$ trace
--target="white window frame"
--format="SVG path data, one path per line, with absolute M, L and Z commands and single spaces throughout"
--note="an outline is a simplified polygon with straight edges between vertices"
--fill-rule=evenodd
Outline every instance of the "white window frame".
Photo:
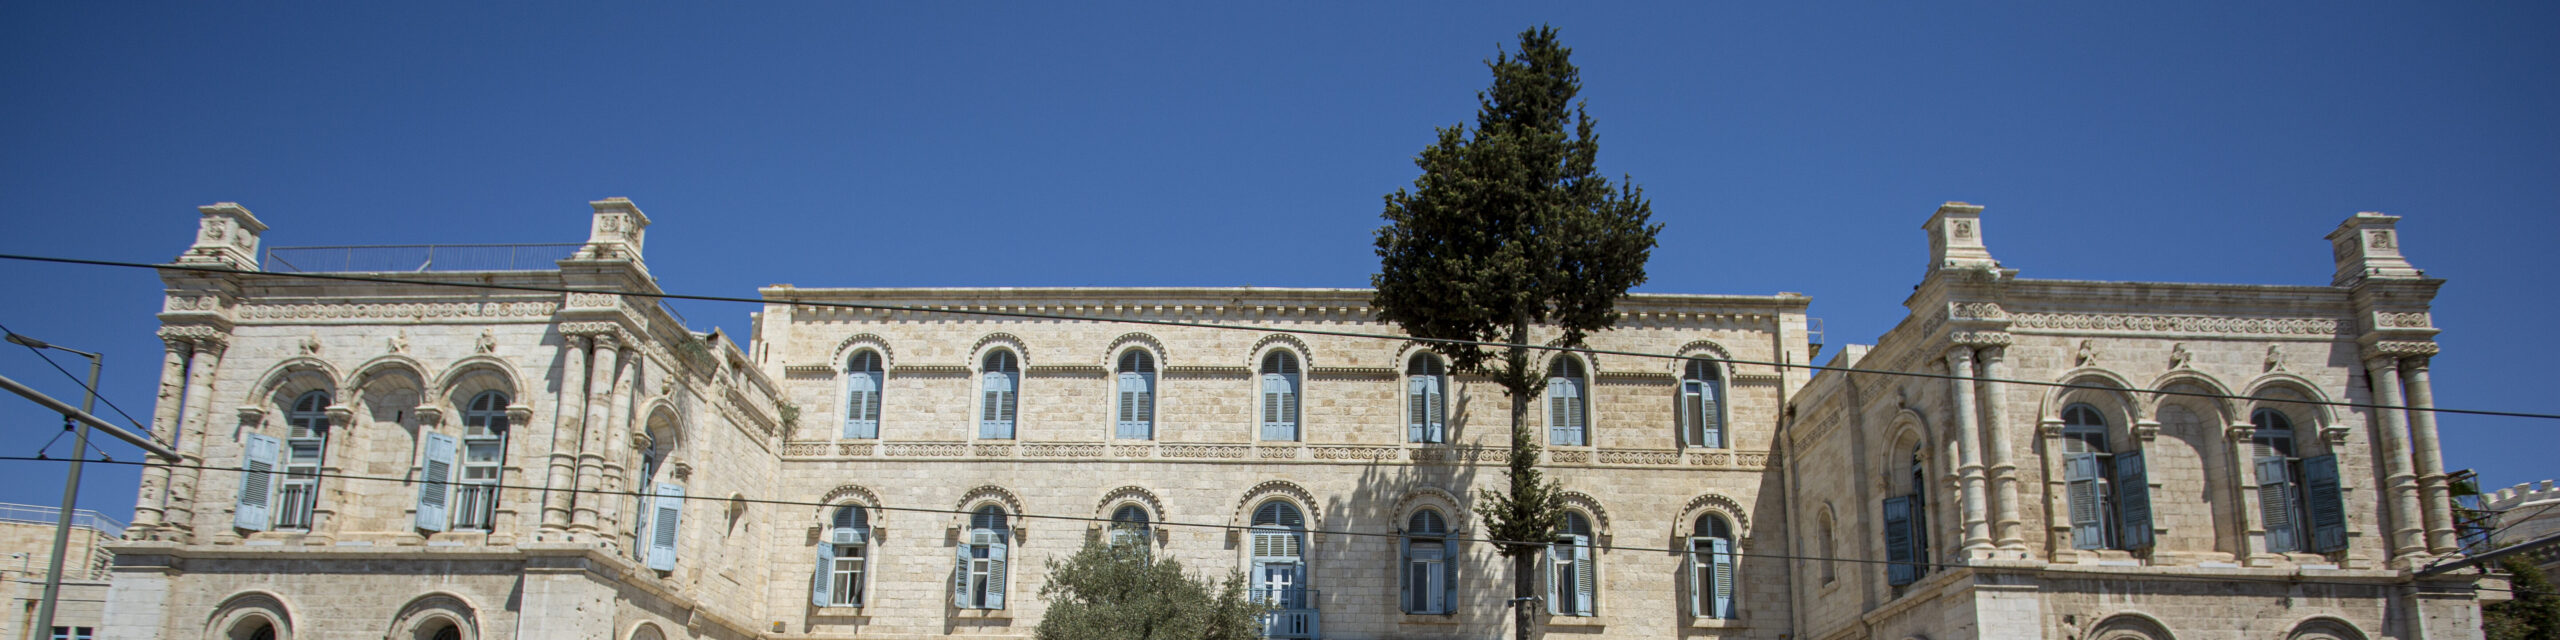
M 1720 362 L 1703 357 L 1687 359 L 1677 395 L 1677 414 L 1680 444 L 1685 448 L 1727 449 L 1732 447 L 1728 390 Z
M 1408 442 L 1416 443 L 1437 444 L 1448 442 L 1447 409 L 1453 394 L 1447 363 L 1435 353 L 1424 351 L 1415 353 L 1409 360 L 1405 378 L 1407 389 L 1404 397 Z M 1416 387 L 1426 387 L 1426 393 L 1415 393 Z
M 980 357 L 980 364 L 977 402 L 973 403 L 979 427 L 974 432 L 980 440 L 1015 440 L 1019 438 L 1021 422 L 1020 417 L 1021 396 L 1025 383 L 1021 354 L 1009 348 L 996 348 L 988 351 Z M 1000 374 L 1010 389 L 1000 390 L 991 388 Z M 999 398 L 996 393 L 1009 394 Z
M 507 406 L 513 399 L 503 391 L 489 390 L 474 395 L 462 413 L 462 435 L 458 465 L 460 469 L 452 499 L 454 530 L 487 531 L 493 529 L 495 508 L 504 481 L 503 477 L 508 439 L 513 426 L 507 414 Z M 494 457 L 483 461 L 472 456 L 475 449 L 495 452 Z
M 1011 562 L 1008 552 L 1010 531 L 1010 513 L 1001 506 L 985 505 L 971 511 L 969 530 L 961 548 L 968 556 L 964 569 L 967 582 L 961 593 L 966 595 L 955 606 L 965 609 L 1004 609 Z
M 855 349 L 845 360 L 845 382 L 841 385 L 842 400 L 838 405 L 845 408 L 842 423 L 837 432 L 838 439 L 878 439 L 885 412 L 886 371 L 884 354 L 878 349 L 864 347 Z M 867 398 L 856 398 L 853 387 L 865 377 L 872 387 Z
M 1545 401 L 1545 414 L 1549 435 L 1549 446 L 1593 446 L 1596 441 L 1590 418 L 1592 376 L 1587 363 L 1569 354 L 1559 354 L 1550 363 L 1547 393 L 1541 394 Z M 1561 406 L 1557 404 L 1561 399 L 1559 389 L 1571 390 L 1570 405 Z M 1573 442 L 1565 442 L 1568 432 Z
M 1595 539 L 1586 516 L 1577 511 L 1569 511 L 1566 515 L 1566 523 L 1557 539 L 1548 549 L 1545 593 L 1549 615 L 1569 617 L 1591 617 L 1600 614 L 1596 601 L 1600 593 Z M 1592 586 L 1587 592 L 1581 588 L 1585 582 Z
M 1156 354 L 1142 347 L 1133 347 L 1124 350 L 1114 358 L 1114 391 L 1112 397 L 1112 439 L 1155 440 L 1162 378 Z M 1132 390 L 1133 383 L 1139 388 Z
M 1256 384 L 1257 440 L 1273 442 L 1305 442 L 1307 438 L 1304 405 L 1306 369 L 1302 355 L 1286 348 L 1274 348 L 1262 354 L 1255 376 Z M 1283 393 L 1279 398 L 1272 398 L 1276 384 Z M 1284 430 L 1285 437 L 1276 435 Z
M 1397 569 L 1401 574 L 1398 600 L 1400 608 L 1410 614 L 1423 615 L 1445 615 L 1454 613 L 1453 573 L 1457 560 L 1455 546 L 1444 515 L 1436 508 L 1424 507 L 1413 511 L 1405 520 L 1403 557 Z
M 326 412 L 333 396 L 327 391 L 313 390 L 299 394 L 286 415 L 286 436 L 279 458 L 280 481 L 276 483 L 278 498 L 272 502 L 274 511 L 274 530 L 308 531 L 316 527 L 316 513 L 331 428 Z M 301 455 L 307 444 L 309 456 Z

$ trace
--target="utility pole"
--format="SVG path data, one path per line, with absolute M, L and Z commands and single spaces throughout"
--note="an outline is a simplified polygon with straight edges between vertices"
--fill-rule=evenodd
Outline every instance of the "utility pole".
M 65 429 L 77 428 L 67 478 L 51 548 L 51 555 L 35 625 L 30 631 L 30 637 L 50 637 L 60 593 L 69 535 L 76 511 L 76 501 L 80 486 L 90 424 L 75 419 L 67 412 L 64 416 Z M 86 357 L 90 364 L 81 413 L 91 413 L 97 396 L 102 355 L 55 345 L 10 332 L 6 337 L 8 341 L 36 349 L 50 348 Z

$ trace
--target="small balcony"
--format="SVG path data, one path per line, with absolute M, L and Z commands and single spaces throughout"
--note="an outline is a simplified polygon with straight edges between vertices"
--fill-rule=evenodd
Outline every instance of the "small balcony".
M 1314 605 L 1320 598 L 1319 590 L 1291 588 L 1287 589 L 1253 589 L 1250 594 L 1253 602 L 1272 606 L 1273 610 L 1266 614 L 1263 638 L 1311 639 L 1320 638 L 1320 613 Z

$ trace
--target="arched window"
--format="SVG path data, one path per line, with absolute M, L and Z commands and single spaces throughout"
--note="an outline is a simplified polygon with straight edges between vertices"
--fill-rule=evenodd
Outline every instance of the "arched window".
M 632 517 L 634 536 L 633 553 L 652 569 L 671 572 L 675 560 L 685 489 L 675 483 L 658 482 L 661 469 L 678 445 L 674 425 L 654 420 L 639 449 L 639 475 L 634 487 L 637 493 Z
M 1266 620 L 1265 637 L 1314 637 L 1316 624 L 1313 593 L 1306 561 L 1304 517 L 1296 506 L 1281 500 L 1270 500 L 1257 508 L 1251 520 L 1252 544 L 1252 566 L 1248 576 L 1253 588 L 1251 594 L 1255 602 L 1271 606 L 1274 610 Z
M 1124 439 L 1152 439 L 1155 416 L 1155 391 L 1157 379 L 1156 368 L 1152 354 L 1142 349 L 1130 349 L 1121 355 L 1117 364 L 1117 380 L 1118 388 L 1116 414 L 1117 437 Z
M 1546 397 L 1549 411 L 1549 423 L 1552 445 L 1579 446 L 1587 444 L 1587 426 L 1588 411 L 1586 395 L 1586 381 L 1580 360 L 1568 356 L 1557 356 L 1551 366 Z
M 958 607 L 974 609 L 1003 609 L 1007 574 L 1007 550 L 1010 533 L 1007 514 L 1001 506 L 987 505 L 975 510 L 971 515 L 969 533 L 965 543 L 958 546 L 954 579 L 954 600 Z
M 812 604 L 823 607 L 858 607 L 863 605 L 865 584 L 864 577 L 867 567 L 867 544 L 870 532 L 867 511 L 859 505 L 840 506 L 832 513 L 828 535 L 818 546 L 817 568 L 813 579 Z
M 846 369 L 847 390 L 845 416 L 841 437 L 855 439 L 877 438 L 882 412 L 882 397 L 885 387 L 884 367 L 879 351 L 864 349 L 854 353 L 848 361 Z
M 2113 484 L 2107 471 L 2112 468 L 2112 450 L 2109 445 L 2108 426 L 2103 416 L 2092 405 L 2072 403 L 2063 410 L 2061 435 L 2068 516 L 2072 526 L 2074 547 L 2082 549 L 2114 548 L 2112 495 Z
M 1547 597 L 1549 613 L 1554 615 L 1595 616 L 1596 568 L 1592 552 L 1593 536 L 1588 519 L 1579 512 L 1567 511 L 1562 531 L 1557 540 L 1548 548 Z
M 1146 509 L 1134 504 L 1125 504 L 1115 510 L 1111 518 L 1110 543 L 1114 545 L 1134 544 L 1142 549 L 1146 548 L 1151 537 L 1150 519 Z
M 1017 357 L 1012 351 L 999 349 L 986 354 L 982 364 L 982 394 L 979 439 L 1014 439 L 1018 402 L 1018 389 L 1020 382 L 1020 365 Z
M 1448 529 L 1444 516 L 1435 509 L 1425 508 L 1414 511 L 1407 521 L 1403 541 L 1403 570 L 1399 572 L 1401 596 L 1400 601 L 1406 614 L 1448 614 L 1454 612 L 1452 593 L 1456 572 L 1456 559 L 1453 546 L 1448 539 Z
M 1261 369 L 1262 393 L 1262 441 L 1300 441 L 1300 395 L 1302 374 L 1297 357 L 1286 350 L 1273 350 L 1263 358 Z
M 284 477 L 275 489 L 273 528 L 281 530 L 307 530 L 311 528 L 319 494 L 320 476 L 330 428 L 326 412 L 332 398 L 327 392 L 314 390 L 303 393 L 294 402 L 286 415 L 287 436 L 282 442 Z M 266 490 L 263 474 L 255 473 L 259 486 L 244 489 L 244 500 L 252 490 L 262 493 Z M 275 462 L 274 442 L 269 438 L 266 463 L 270 469 Z M 258 456 L 252 451 L 252 460 Z
M 1700 515 L 1695 522 L 1691 539 L 1689 559 L 1691 610 L 1693 617 L 1731 619 L 1739 616 L 1736 601 L 1736 547 L 1731 526 L 1721 516 L 1710 513 Z
M 1836 580 L 1836 569 L 1838 559 L 1833 512 L 1827 505 L 1820 514 L 1818 521 L 1818 545 L 1821 555 L 1821 575 L 1824 583 L 1828 584 Z
M 1416 353 L 1409 362 L 1407 403 L 1408 441 L 1420 443 L 1438 443 L 1446 441 L 1446 399 L 1448 384 L 1446 367 L 1439 359 L 1428 353 Z
M 1689 447 L 1721 448 L 1726 446 L 1725 431 L 1724 387 L 1715 363 L 1704 359 L 1691 359 L 1686 364 L 1681 382 L 1678 413 L 1682 442 Z
M 2252 412 L 2251 453 L 2253 457 L 2261 523 L 2265 531 L 2267 551 L 2329 553 L 2346 548 L 2343 500 L 2336 455 L 2302 457 L 2293 423 L 2285 412 L 2272 408 L 2259 408 Z
M 1930 569 L 1928 562 L 1931 556 L 1928 543 L 1925 499 L 1927 483 L 1925 450 L 1916 446 L 1909 455 L 1908 494 L 1885 498 L 1882 502 L 1882 515 L 1889 585 L 1898 586 L 1911 584 Z

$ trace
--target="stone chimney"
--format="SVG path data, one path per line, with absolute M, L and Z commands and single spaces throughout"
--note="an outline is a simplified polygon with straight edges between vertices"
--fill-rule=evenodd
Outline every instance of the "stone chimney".
M 200 207 L 199 231 L 192 246 L 174 261 L 179 264 L 228 267 L 232 269 L 248 271 L 260 270 L 258 253 L 262 234 L 268 227 L 255 218 L 250 211 L 236 203 L 222 202 Z
M 645 229 L 650 223 L 648 217 L 627 198 L 614 197 L 590 202 L 592 210 L 591 237 L 577 255 L 580 259 L 627 260 L 637 262 L 642 260 Z
M 2347 219 L 2326 237 L 2332 242 L 2336 271 L 2332 280 L 2335 286 L 2349 286 L 2363 279 L 2422 279 L 2425 275 L 2405 259 L 2400 252 L 2400 239 L 2396 233 L 2396 222 L 2401 218 L 2376 212 L 2360 212 Z
M 1980 216 L 1983 207 L 1962 202 L 1947 202 L 1940 207 L 1924 227 L 1929 233 L 1931 255 L 1930 274 L 1946 269 L 1992 271 L 1998 268 L 1998 263 L 1992 256 L 1983 240 Z

